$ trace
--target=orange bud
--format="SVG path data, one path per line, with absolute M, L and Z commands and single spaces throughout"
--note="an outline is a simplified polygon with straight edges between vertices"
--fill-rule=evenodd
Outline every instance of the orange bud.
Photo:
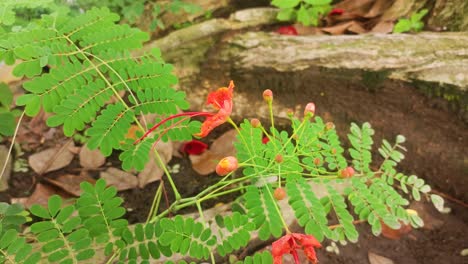
M 294 114 L 294 110 L 290 108 L 288 108 L 286 112 L 287 116 L 291 118 L 291 116 L 292 118 Z
M 315 112 L 315 104 L 313 103 L 308 103 L 305 108 L 304 111 L 304 116 L 313 116 Z
M 263 97 L 266 102 L 272 102 L 273 98 L 273 93 L 270 89 L 266 89 L 265 91 L 264 89 L 263 96 Z
M 281 154 L 277 154 L 275 157 L 275 161 L 278 163 L 282 163 L 283 161 L 284 160 L 282 155 Z
M 252 127 L 257 128 L 261 126 L 261 123 L 259 119 L 255 118 L 252 118 L 250 122 Z
M 334 128 L 335 128 L 335 126 L 333 122 L 328 122 L 325 124 L 325 128 L 326 130 L 330 130 Z
M 216 167 L 216 173 L 221 176 L 224 176 L 232 172 L 238 168 L 238 161 L 235 157 L 231 156 L 229 156 L 220 160 Z
M 279 201 L 279 200 L 283 200 L 286 196 L 286 191 L 282 188 L 281 187 L 276 189 L 275 188 L 274 194 L 274 198 Z
M 351 178 L 355 173 L 354 169 L 352 167 L 348 167 L 344 169 L 339 172 L 339 177 L 342 178 Z
M 316 158 L 314 159 L 314 163 L 316 166 L 320 165 L 321 162 L 320 158 Z

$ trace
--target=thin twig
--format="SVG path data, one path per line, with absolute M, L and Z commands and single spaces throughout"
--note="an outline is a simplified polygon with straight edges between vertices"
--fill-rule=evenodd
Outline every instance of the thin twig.
M 25 113 L 25 111 L 23 111 L 18 121 L 18 123 L 15 130 L 11 143 L 6 159 L 1 172 L 0 175 L 0 179 L 1 179 L 6 170 L 7 165 L 12 152 L 12 151 L 16 138 L 19 128 Z

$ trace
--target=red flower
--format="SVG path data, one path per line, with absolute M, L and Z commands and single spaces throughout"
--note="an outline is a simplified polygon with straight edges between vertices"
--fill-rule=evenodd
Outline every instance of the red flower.
M 198 140 L 192 140 L 188 142 L 186 142 L 184 143 L 181 148 L 180 151 L 186 153 L 190 155 L 199 155 L 206 151 L 206 150 L 208 147 L 208 145 Z
M 266 136 L 262 138 L 262 144 L 266 144 L 270 141 L 268 137 L 266 137 Z
M 230 115 L 232 111 L 233 102 L 232 101 L 234 85 L 233 81 L 231 81 L 228 87 L 223 87 L 219 88 L 215 91 L 210 93 L 208 96 L 206 104 L 211 105 L 217 110 L 220 110 L 215 114 L 206 118 L 201 127 L 201 131 L 193 136 L 204 137 L 208 135 L 214 128 L 226 122 Z
M 296 233 L 292 233 L 284 236 L 272 244 L 272 255 L 274 259 L 274 264 L 282 264 L 282 258 L 284 254 L 292 254 L 294 258 L 296 264 L 299 264 L 299 258 L 297 254 L 297 249 L 303 249 L 304 253 L 309 261 L 310 261 L 314 264 L 318 262 L 314 248 L 321 248 L 321 245 L 317 239 L 311 235 L 308 235 Z
M 337 8 L 333 8 L 335 9 L 332 9 L 328 15 L 329 16 L 341 15 L 345 12 L 344 9 Z
M 204 112 L 185 112 L 173 115 L 166 118 L 161 121 L 148 130 L 145 134 L 134 142 L 135 145 L 140 142 L 144 139 L 151 133 L 163 124 L 175 118 L 184 117 L 184 118 L 176 122 L 168 128 L 164 130 L 156 141 L 157 143 L 166 132 L 170 129 L 174 127 L 182 122 L 187 119 L 198 116 L 205 116 L 206 118 L 201 127 L 201 131 L 193 135 L 199 137 L 204 137 L 208 135 L 214 128 L 222 124 L 227 121 L 232 111 L 232 107 L 233 105 L 232 101 L 234 85 L 233 81 L 230 81 L 229 87 L 222 87 L 217 89 L 216 91 L 209 94 L 207 100 L 207 105 L 212 105 L 215 109 L 220 110 L 216 113 Z
M 277 30 L 276 32 L 283 35 L 298 35 L 298 33 L 294 26 L 283 26 L 278 29 Z

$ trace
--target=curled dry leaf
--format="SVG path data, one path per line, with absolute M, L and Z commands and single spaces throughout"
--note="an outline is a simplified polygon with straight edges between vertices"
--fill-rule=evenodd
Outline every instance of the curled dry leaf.
M 150 152 L 150 161 L 146 165 L 142 172 L 138 173 L 138 186 L 141 188 L 145 187 L 148 184 L 160 180 L 164 173 L 163 169 L 159 165 L 154 152 Z M 166 142 L 160 141 L 156 144 L 155 148 L 158 152 L 165 166 L 172 158 L 173 150 L 173 144 L 170 142 Z
M 379 255 L 371 252 L 368 252 L 368 256 L 370 264 L 393 264 L 394 262 L 390 259 Z
M 46 181 L 60 188 L 70 194 L 76 196 L 80 196 L 82 192 L 80 186 L 81 182 L 89 182 L 93 184 L 95 183 L 95 180 L 89 176 L 87 172 L 82 172 L 80 175 L 66 174 L 60 176 L 55 179 L 47 178 L 45 178 Z
M 108 185 L 116 187 L 117 190 L 120 191 L 136 188 L 138 185 L 138 181 L 137 177 L 130 173 L 111 167 L 107 169 L 107 170 L 100 173 L 100 178 L 104 179 Z
M 201 175 L 207 175 L 214 172 L 218 161 L 225 157 L 230 156 L 235 156 L 236 152 L 235 153 L 234 143 L 236 140 L 237 132 L 233 129 L 226 132 L 218 138 L 214 140 L 209 149 L 204 152 L 200 155 L 189 155 L 192 165 L 194 170 Z
M 74 141 L 70 140 L 61 147 L 50 148 L 30 156 L 28 161 L 30 166 L 36 173 L 40 175 L 48 172 L 57 170 L 65 167 L 69 165 L 72 160 L 74 156 L 73 152 L 69 150 L 74 148 Z
M 97 149 L 93 150 L 90 150 L 87 146 L 83 146 L 80 151 L 79 154 L 80 164 L 83 168 L 90 169 L 95 169 L 100 167 L 105 164 L 106 159 L 104 155 Z
M 38 183 L 35 188 L 34 192 L 33 193 L 30 197 L 18 198 L 12 198 L 11 201 L 13 203 L 20 203 L 24 205 L 24 207 L 29 209 L 32 205 L 37 204 L 42 206 L 47 207 L 49 197 L 56 194 L 61 196 L 65 200 L 73 198 L 72 196 L 67 193 L 57 189 L 51 186 L 46 184 Z M 64 203 L 67 204 L 67 202 Z

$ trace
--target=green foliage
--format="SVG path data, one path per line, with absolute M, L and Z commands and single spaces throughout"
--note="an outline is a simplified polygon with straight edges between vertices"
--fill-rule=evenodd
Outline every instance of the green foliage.
M 287 192 L 289 194 L 289 198 L 288 202 L 293 209 L 299 225 L 304 227 L 306 233 L 314 236 L 317 240 L 322 241 L 325 237 L 333 239 L 334 235 L 328 226 L 327 212 L 326 211 L 320 200 L 313 191 L 311 186 L 302 178 L 295 181 L 291 181 L 286 184 Z
M 239 250 L 241 247 L 245 247 L 249 243 L 251 236 L 250 232 L 256 229 L 254 223 L 249 221 L 249 217 L 246 215 L 242 215 L 238 212 L 234 212 L 231 216 L 220 217 L 219 214 L 216 218 L 216 222 L 219 228 L 219 234 L 220 240 L 218 243 L 217 251 L 221 256 L 225 256 L 235 250 Z
M 350 155 L 353 159 L 352 162 L 354 169 L 363 173 L 371 172 L 369 166 L 372 160 L 372 156 L 371 151 L 373 142 L 372 138 L 374 131 L 371 127 L 369 123 L 365 122 L 362 126 L 362 128 L 358 127 L 355 123 L 352 123 L 350 128 L 351 134 L 348 135 L 348 138 L 352 146 L 349 150 Z
M 410 19 L 404 18 L 399 19 L 397 23 L 395 25 L 393 31 L 395 33 L 400 33 L 413 31 L 414 32 L 418 32 L 422 30 L 424 26 L 424 22 L 423 24 L 422 19 L 428 12 L 428 9 L 423 9 L 411 15 Z
M 193 14 L 201 11 L 201 7 L 197 5 L 179 0 L 160 1 L 138 0 L 77 0 L 76 5 L 84 10 L 88 10 L 94 7 L 107 7 L 112 11 L 117 13 L 122 16 L 123 20 L 129 24 L 135 25 L 140 21 L 140 17 L 145 16 L 150 14 L 144 14 L 146 10 L 151 10 L 151 20 L 150 31 L 159 28 L 164 29 L 165 26 L 161 18 L 165 13 L 181 14 L 182 12 L 188 14 Z
M 254 256 L 249 256 L 247 257 L 242 261 L 235 262 L 235 264 L 268 264 L 273 263 L 273 258 L 270 252 L 268 251 L 264 251 L 262 252 L 258 252 L 253 255 Z
M 281 21 L 296 21 L 306 26 L 311 26 L 309 25 L 318 26 L 321 16 L 327 14 L 331 9 L 331 0 L 274 0 L 270 3 L 274 6 L 281 8 L 276 18 Z
M 16 10 L 22 8 L 29 8 L 31 9 L 41 7 L 46 7 L 50 5 L 54 0 L 2 0 L 0 3 L 0 25 L 5 25 L 10 26 L 14 24 L 16 19 Z
M 14 68 L 14 75 L 32 78 L 23 85 L 29 93 L 18 98 L 17 104 L 25 107 L 26 115 L 35 116 L 41 108 L 53 114 L 46 122 L 52 127 L 63 126 L 64 135 L 71 136 L 84 129 L 88 146 L 92 149 L 99 148 L 104 155 L 109 156 L 113 150 L 135 151 L 149 148 L 122 144 L 132 124 L 139 124 L 137 117 L 143 114 L 157 114 L 162 117 L 174 114 L 180 110 L 189 108 L 185 98 L 185 93 L 174 90 L 171 86 L 177 83 L 177 79 L 172 73 L 173 67 L 162 60 L 160 52 L 156 49 L 139 55 L 133 55 L 129 52 L 137 50 L 149 39 L 147 34 L 126 25 L 114 24 L 120 18 L 105 8 L 93 9 L 76 17 L 63 16 L 59 14 L 42 17 L 40 26 L 18 32 L 6 33 L 0 43 L 0 58 L 11 64 L 17 59 L 22 59 L 21 63 Z M 167 133 L 162 139 L 188 140 L 199 126 L 199 122 L 191 122 L 186 120 Z M 147 159 L 141 157 L 137 163 L 130 161 L 127 155 L 122 155 L 126 159 L 125 168 L 137 167 L 140 171 Z M 43 67 L 51 68 L 47 73 Z M 123 97 L 121 93 L 127 93 L 127 98 Z
M 5 83 L 0 83 L 0 140 L 2 136 L 12 136 L 14 133 L 16 124 L 14 112 L 10 111 L 10 107 L 13 101 L 13 94 Z

